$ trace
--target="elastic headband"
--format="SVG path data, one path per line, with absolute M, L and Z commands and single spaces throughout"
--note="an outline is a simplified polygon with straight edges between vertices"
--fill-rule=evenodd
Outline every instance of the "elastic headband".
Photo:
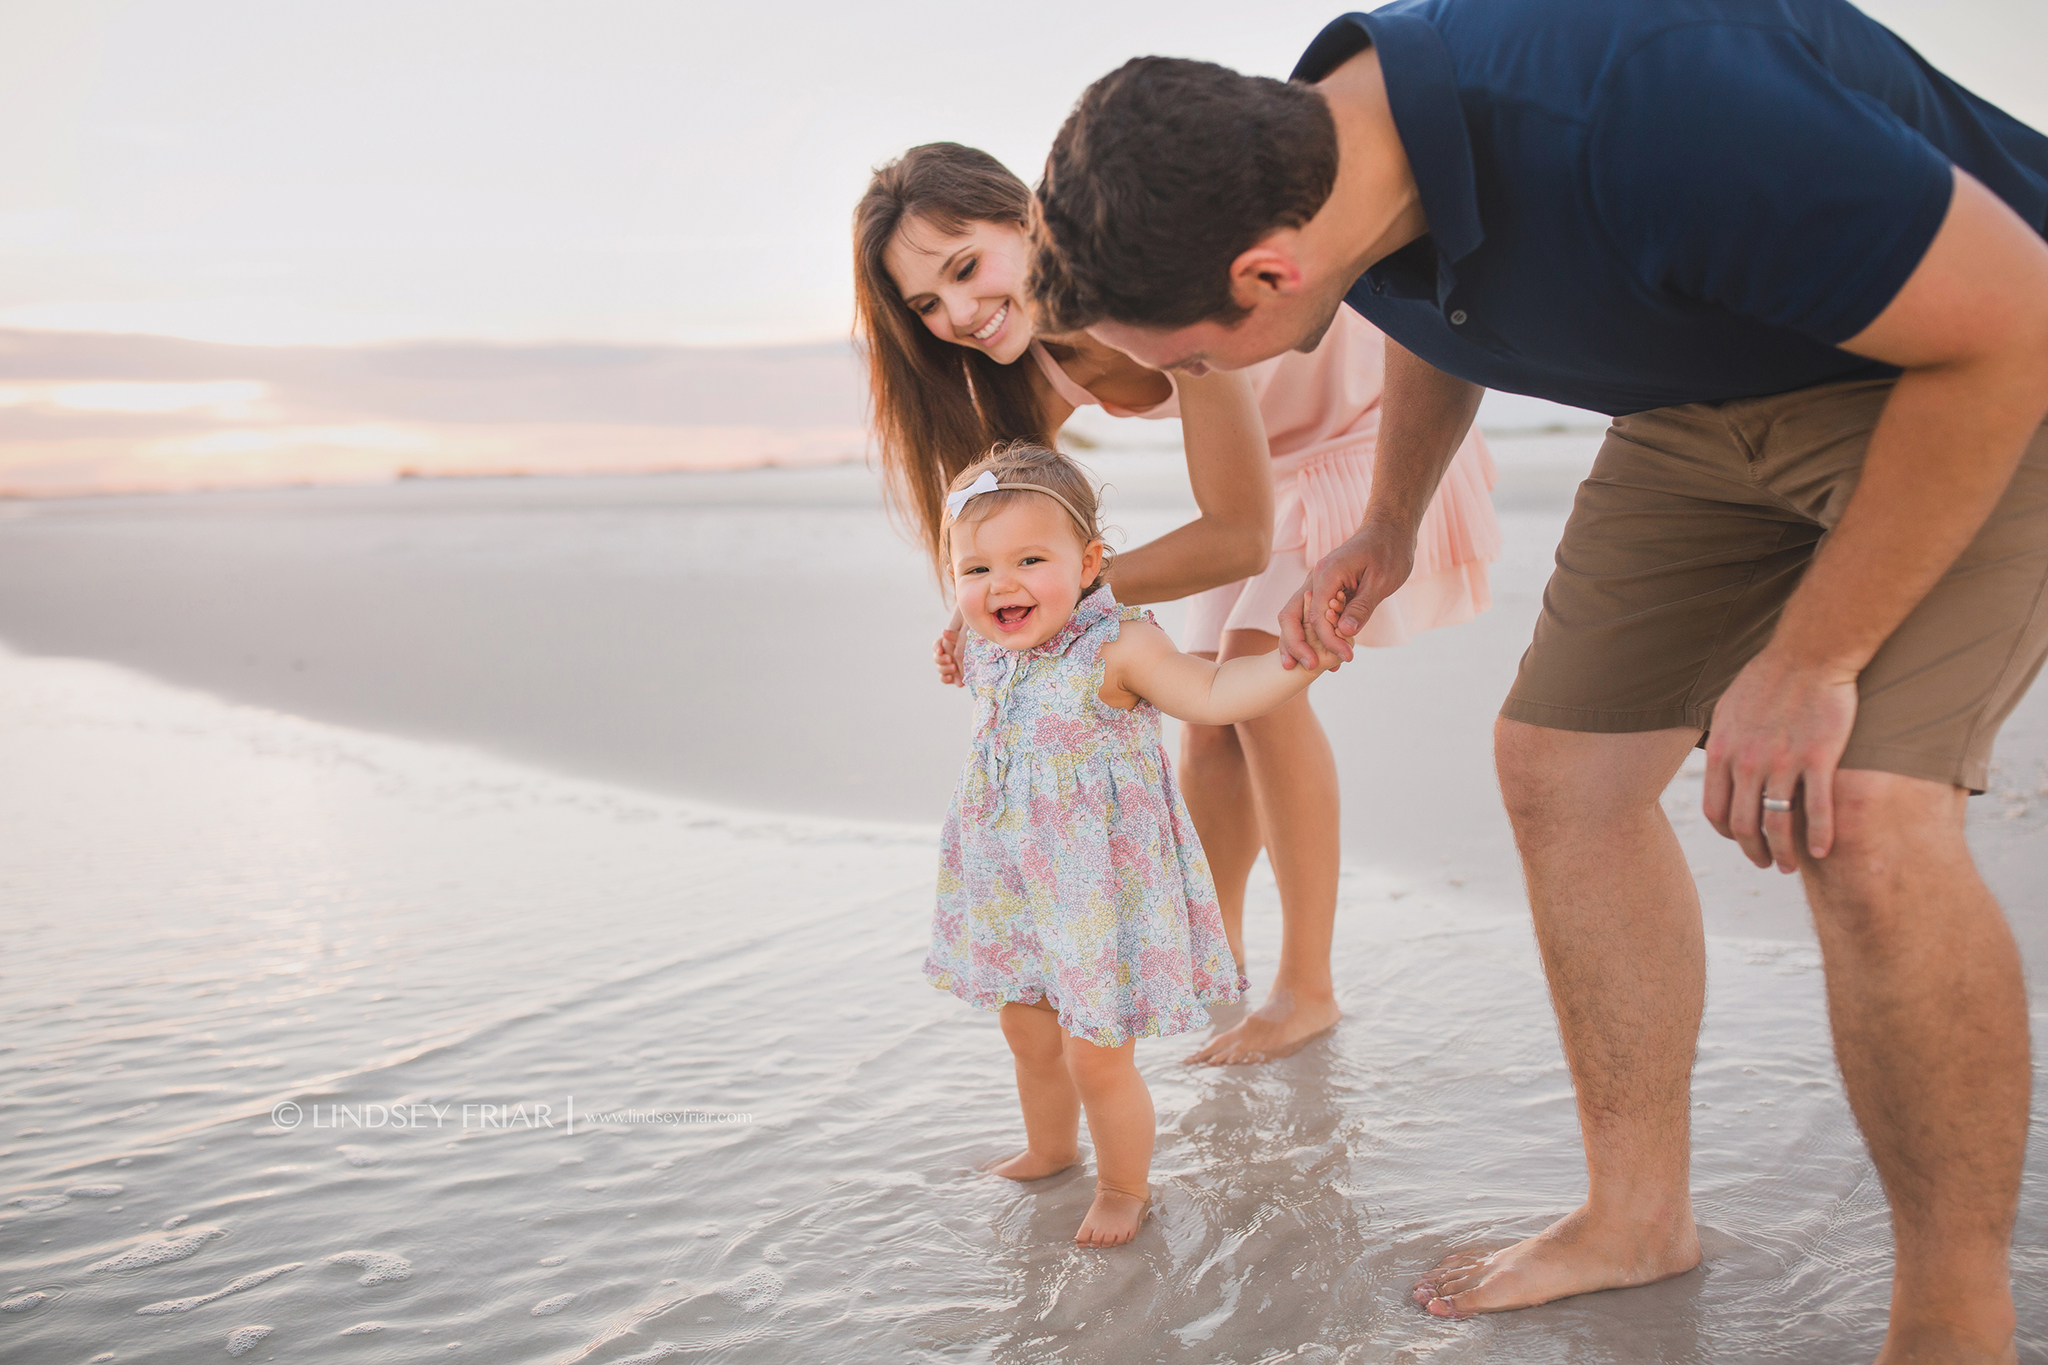
M 998 491 L 1036 491 L 1053 498 L 1067 510 L 1084 533 L 1092 539 L 1095 534 L 1088 522 L 1064 496 L 1052 488 L 1032 483 L 1000 482 L 992 470 L 984 470 L 978 478 L 966 488 L 950 493 L 946 500 L 948 522 L 954 521 L 968 500 L 983 494 Z

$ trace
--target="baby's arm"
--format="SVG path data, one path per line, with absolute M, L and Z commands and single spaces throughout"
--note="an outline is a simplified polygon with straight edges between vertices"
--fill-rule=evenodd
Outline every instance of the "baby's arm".
M 1176 719 L 1195 724 L 1227 725 L 1266 714 L 1304 690 L 1321 672 L 1284 668 L 1279 653 L 1240 657 L 1217 663 L 1178 651 L 1160 627 L 1148 622 L 1124 622 L 1118 640 L 1103 647 L 1105 670 L 1100 696 L 1107 704 L 1127 706 L 1142 698 Z

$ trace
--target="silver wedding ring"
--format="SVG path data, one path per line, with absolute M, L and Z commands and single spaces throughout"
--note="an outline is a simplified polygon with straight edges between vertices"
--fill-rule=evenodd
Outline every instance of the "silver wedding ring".
M 1762 809 L 1768 812 L 1786 813 L 1793 810 L 1793 804 L 1791 800 L 1764 796 L 1762 800 Z

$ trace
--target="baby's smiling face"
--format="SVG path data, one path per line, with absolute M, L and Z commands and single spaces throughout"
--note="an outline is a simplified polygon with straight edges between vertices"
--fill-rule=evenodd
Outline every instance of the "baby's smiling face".
M 1026 650 L 1048 641 L 1065 625 L 1088 585 L 1101 569 L 1105 548 L 1100 540 L 1084 541 L 1070 514 L 1051 497 L 1032 492 L 1013 497 L 997 511 L 975 519 L 971 502 L 949 533 L 957 604 L 968 627 L 1005 649 Z

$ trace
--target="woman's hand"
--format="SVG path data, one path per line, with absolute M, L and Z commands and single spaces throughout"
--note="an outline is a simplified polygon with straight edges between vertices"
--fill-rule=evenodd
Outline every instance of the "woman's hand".
M 962 619 L 956 611 L 953 621 L 938 636 L 933 647 L 933 657 L 942 684 L 965 687 L 960 655 Z

